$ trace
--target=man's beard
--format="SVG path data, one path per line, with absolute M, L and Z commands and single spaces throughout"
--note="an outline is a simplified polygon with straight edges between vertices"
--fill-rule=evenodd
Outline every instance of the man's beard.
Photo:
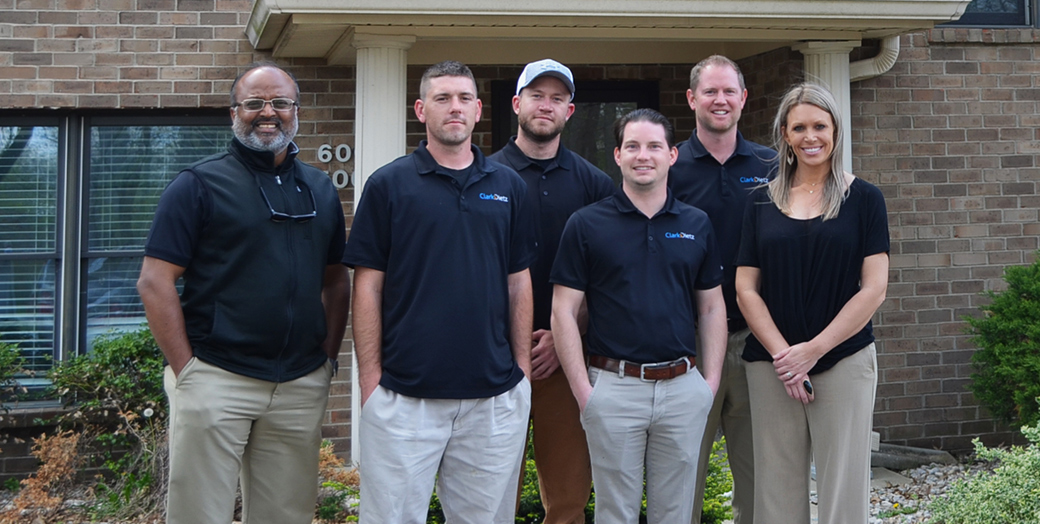
M 258 118 L 249 123 L 245 122 L 236 115 L 233 124 L 233 131 L 237 139 L 244 145 L 250 149 L 258 151 L 268 151 L 277 153 L 287 148 L 298 130 L 298 119 L 294 117 L 288 130 L 284 129 L 282 120 L 277 118 L 262 119 Z M 258 123 L 271 122 L 275 123 L 280 133 L 266 142 L 256 135 L 254 128 Z
M 543 143 L 551 142 L 553 140 L 561 134 L 565 126 L 565 122 L 558 125 L 555 125 L 547 131 L 540 131 L 533 128 L 530 124 L 532 119 L 522 119 L 519 123 L 521 129 L 523 130 L 526 137 L 534 142 Z

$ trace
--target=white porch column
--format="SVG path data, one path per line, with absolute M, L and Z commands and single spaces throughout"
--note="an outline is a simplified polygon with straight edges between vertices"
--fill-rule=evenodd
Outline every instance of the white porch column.
M 416 40 L 415 36 L 399 35 L 376 35 L 355 33 L 352 42 L 357 51 L 356 70 L 355 125 L 355 162 L 353 179 L 355 209 L 361 197 L 365 182 L 376 169 L 406 153 L 407 84 L 407 52 Z M 357 461 L 360 457 L 360 451 L 358 430 L 361 409 L 356 352 L 352 368 L 351 409 L 351 461 Z
M 818 83 L 828 88 L 834 96 L 839 107 L 845 128 L 843 145 L 844 151 L 843 160 L 846 170 L 851 170 L 852 163 L 850 86 L 849 52 L 862 44 L 860 41 L 812 41 L 791 47 L 804 55 L 805 80 Z

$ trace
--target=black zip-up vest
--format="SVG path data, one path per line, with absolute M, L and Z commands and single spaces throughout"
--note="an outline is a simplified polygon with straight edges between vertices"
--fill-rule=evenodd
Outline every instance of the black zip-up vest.
M 190 263 L 185 270 L 182 303 L 188 336 L 197 358 L 234 373 L 272 382 L 285 382 L 305 375 L 321 366 L 327 358 L 321 347 L 326 334 L 324 309 L 321 300 L 322 283 L 328 260 L 330 243 L 339 222 L 332 213 L 343 213 L 335 191 L 327 175 L 290 155 L 280 166 L 273 167 L 273 154 L 253 151 L 234 140 L 225 153 L 214 155 L 187 168 L 202 183 L 211 204 Z M 275 223 L 257 185 L 261 183 L 274 210 L 296 216 L 314 211 L 308 191 L 313 191 L 318 215 L 305 224 L 291 220 Z

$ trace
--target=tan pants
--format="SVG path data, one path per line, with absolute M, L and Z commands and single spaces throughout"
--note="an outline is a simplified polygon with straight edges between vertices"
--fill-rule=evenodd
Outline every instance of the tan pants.
M 232 520 L 237 486 L 240 478 L 243 502 L 242 519 L 245 524 L 311 524 L 317 493 L 318 454 L 321 439 L 320 426 L 325 413 L 332 370 L 328 363 L 305 376 L 285 383 L 268 382 L 235 374 L 193 358 L 176 378 L 168 365 L 165 370 L 164 384 L 170 403 L 170 478 L 167 508 L 167 524 L 226 524 Z
M 569 386 L 566 376 L 561 368 L 548 377 L 533 382 L 531 417 L 533 424 L 533 443 L 541 500 L 546 512 L 543 524 L 583 524 L 585 520 L 584 510 L 590 497 L 592 478 L 590 461 L 586 436 L 580 420 L 580 411 Z
M 815 399 L 806 406 L 789 397 L 771 362 L 753 362 L 746 365 L 752 404 L 752 415 L 755 428 L 755 469 L 758 476 L 755 495 L 756 524 L 808 524 L 810 520 L 809 493 L 810 460 L 815 458 L 819 524 L 867 524 L 869 514 L 870 436 L 877 378 L 876 352 L 873 343 L 858 352 L 842 360 L 833 369 L 811 376 Z
M 694 501 L 690 495 L 694 488 L 703 425 L 712 402 L 712 391 L 699 372 L 692 371 L 670 380 L 647 381 L 590 367 L 588 371 L 593 389 L 581 417 L 587 435 L 596 494 L 595 521 L 601 524 L 634 524 L 638 522 L 645 478 L 648 524 L 672 524 L 690 521 Z
M 700 524 L 704 500 L 704 495 L 709 457 L 720 424 L 726 440 L 728 459 L 733 478 L 733 490 L 732 507 L 734 524 L 752 524 L 754 520 L 754 486 L 755 478 L 751 408 L 745 364 L 742 355 L 749 329 L 730 333 L 719 388 L 708 416 L 699 458 L 692 524 Z M 704 360 L 698 360 L 699 367 Z

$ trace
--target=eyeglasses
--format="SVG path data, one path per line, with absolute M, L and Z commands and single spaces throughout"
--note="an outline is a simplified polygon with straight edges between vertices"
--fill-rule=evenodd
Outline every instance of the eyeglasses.
M 266 100 L 258 98 L 249 98 L 235 104 L 231 107 L 240 107 L 247 112 L 255 112 L 262 111 L 267 103 L 276 111 L 283 112 L 291 110 L 298 103 L 290 98 L 275 98 L 270 100 Z
M 305 223 L 316 217 L 317 213 L 316 206 L 316 202 L 312 191 L 307 187 L 313 210 L 309 213 L 301 215 L 293 215 L 277 211 L 273 207 L 262 186 L 258 184 L 261 195 L 271 214 L 270 219 L 274 222 L 279 223 L 292 220 L 298 223 Z M 296 191 L 299 191 L 298 186 Z

